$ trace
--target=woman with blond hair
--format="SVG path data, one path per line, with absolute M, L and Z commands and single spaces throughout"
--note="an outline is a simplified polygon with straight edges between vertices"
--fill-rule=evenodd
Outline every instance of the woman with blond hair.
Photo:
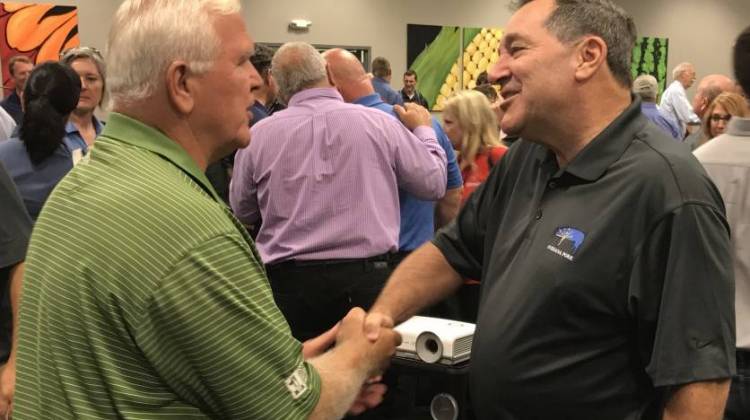
M 703 118 L 703 127 L 704 139 L 701 143 L 701 146 L 715 137 L 724 133 L 731 117 L 746 117 L 750 116 L 750 108 L 745 98 L 737 93 L 725 92 L 716 97 L 712 103 L 708 106 Z
M 481 92 L 473 90 L 464 90 L 445 101 L 443 112 L 444 131 L 457 151 L 459 164 L 464 182 L 461 204 L 463 206 L 477 187 L 488 177 L 493 166 L 499 162 L 508 148 L 500 143 L 497 117 L 487 97 Z M 454 295 L 434 306 L 428 314 L 440 317 L 470 322 L 476 322 L 479 294 L 479 281 L 465 278 L 464 284 Z
M 500 159 L 504 154 L 507 148 L 501 144 L 497 127 L 497 119 L 486 96 L 479 92 L 471 90 L 465 90 L 446 100 L 443 112 L 444 131 L 458 152 L 459 165 L 461 169 L 464 182 L 464 187 L 462 197 L 462 206 L 476 188 L 487 178 L 491 169 Z

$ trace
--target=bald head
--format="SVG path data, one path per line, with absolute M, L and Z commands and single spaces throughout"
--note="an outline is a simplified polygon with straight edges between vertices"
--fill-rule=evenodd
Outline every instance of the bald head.
M 348 51 L 337 48 L 324 52 L 323 56 L 328 66 L 329 77 L 346 102 L 352 102 L 361 97 L 375 93 L 369 77 L 366 73 L 363 66 L 356 56 Z
M 736 88 L 736 82 L 727 76 L 719 74 L 712 74 L 701 79 L 696 90 L 692 103 L 694 112 L 700 117 L 702 117 L 711 102 L 722 93 L 727 92 L 734 92 Z

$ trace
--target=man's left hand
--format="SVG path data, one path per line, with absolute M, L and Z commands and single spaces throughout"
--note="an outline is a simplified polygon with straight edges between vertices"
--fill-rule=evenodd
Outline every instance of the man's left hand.
M 380 377 L 377 377 L 372 379 L 361 388 L 359 395 L 358 395 L 348 413 L 351 415 L 359 415 L 367 410 L 375 407 L 381 403 L 387 390 L 387 386 L 385 384 L 379 383 Z
M 330 329 L 317 337 L 308 340 L 303 343 L 303 358 L 306 360 L 322 355 L 335 344 L 337 334 L 340 323 L 338 323 Z

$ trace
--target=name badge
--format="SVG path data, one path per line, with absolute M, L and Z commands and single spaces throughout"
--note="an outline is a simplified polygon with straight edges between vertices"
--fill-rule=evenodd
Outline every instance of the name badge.
M 83 157 L 82 149 L 74 149 L 72 152 L 72 162 L 74 166 L 78 164 L 81 160 Z

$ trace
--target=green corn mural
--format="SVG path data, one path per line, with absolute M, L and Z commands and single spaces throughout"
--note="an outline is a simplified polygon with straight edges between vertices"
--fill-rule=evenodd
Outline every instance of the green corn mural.
M 665 90 L 667 81 L 667 74 L 668 42 L 668 38 L 646 37 L 641 37 L 636 40 L 636 44 L 633 50 L 631 68 L 631 74 L 633 79 L 642 74 L 648 74 L 652 75 L 657 79 L 660 93 Z

